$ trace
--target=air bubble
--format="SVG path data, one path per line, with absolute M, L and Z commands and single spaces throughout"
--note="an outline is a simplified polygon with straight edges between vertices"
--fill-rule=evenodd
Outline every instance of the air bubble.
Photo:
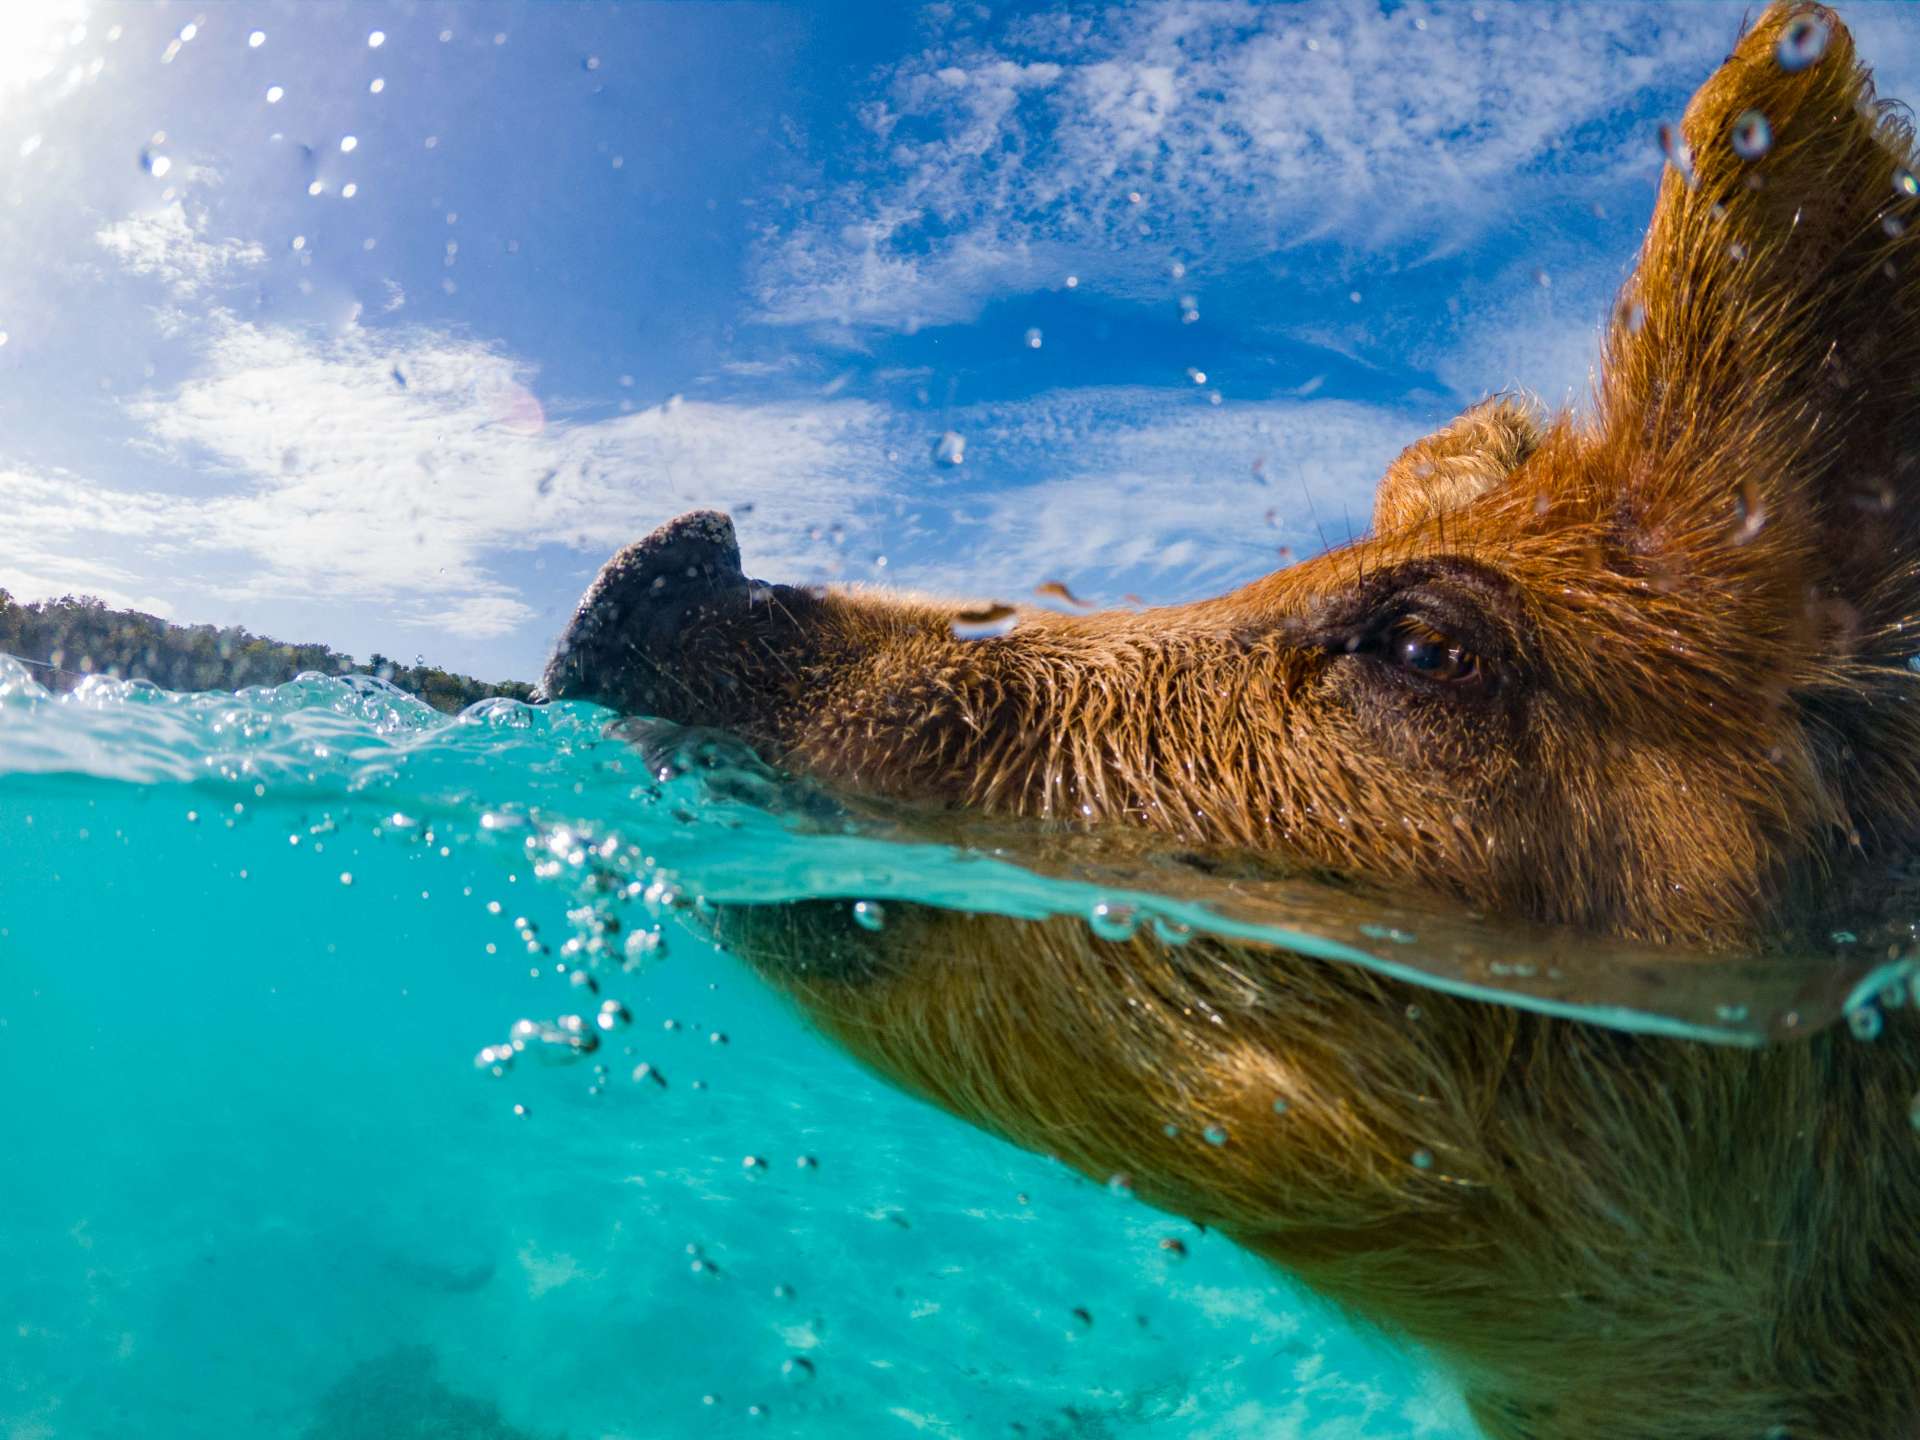
M 339 142 L 339 150 L 343 153 L 351 153 L 357 149 L 358 143 L 357 137 L 353 135 L 345 135 Z
M 1109 941 L 1124 941 L 1132 938 L 1137 931 L 1139 920 L 1138 911 L 1130 904 L 1102 901 L 1094 905 L 1089 915 L 1089 927 L 1098 938 Z
M 1434 1163 L 1434 1157 L 1431 1151 L 1424 1148 L 1414 1150 L 1411 1156 L 1411 1163 L 1417 1168 L 1423 1170 L 1431 1169 Z
M 266 32 L 259 30 L 254 30 L 248 37 L 249 48 L 259 49 L 266 41 Z
M 286 94 L 284 88 L 278 85 L 268 87 L 265 93 L 265 98 L 268 104 L 278 104 Z
M 966 441 L 964 436 L 957 432 L 949 430 L 940 435 L 934 444 L 933 457 L 936 463 L 951 467 L 957 467 L 963 464 L 965 459 Z
M 815 1378 L 816 1369 L 812 1361 L 803 1356 L 791 1356 L 782 1363 L 781 1374 L 789 1383 L 805 1383 Z
M 1210 1124 L 1203 1129 L 1202 1136 L 1206 1143 L 1215 1147 L 1225 1146 L 1229 1138 L 1227 1130 L 1219 1124 Z
M 157 178 L 165 178 L 172 168 L 172 160 L 164 154 L 157 154 L 149 150 L 142 150 L 140 157 L 140 163 L 143 169 Z
M 854 920 L 861 928 L 871 931 L 878 931 L 885 927 L 886 920 L 884 908 L 879 902 L 862 900 L 854 903 L 852 910 Z
M 1038 327 L 1029 327 L 1024 334 L 1024 342 L 1027 348 L 1035 350 L 1042 348 L 1043 342 L 1043 333 Z
M 376 29 L 370 32 L 367 37 L 367 46 L 371 49 L 377 49 L 385 44 L 387 37 L 384 31 Z
M 1878 1038 L 1884 1029 L 1884 1018 L 1879 1008 L 1870 1003 L 1849 1011 L 1847 1019 L 1850 1030 L 1856 1039 L 1869 1042 Z
M 1756 110 L 1747 110 L 1735 120 L 1731 134 L 1731 147 L 1741 159 L 1753 160 L 1761 158 L 1770 150 L 1772 143 L 1771 127 L 1765 116 Z
M 1788 21 L 1783 30 L 1776 49 L 1776 61 L 1783 71 L 1795 73 L 1805 69 L 1821 58 L 1825 51 L 1830 37 L 1830 28 L 1823 19 L 1812 15 L 1799 15 Z
M 1903 167 L 1896 167 L 1893 173 L 1892 182 L 1894 192 L 1902 198 L 1920 198 L 1920 182 L 1911 171 Z

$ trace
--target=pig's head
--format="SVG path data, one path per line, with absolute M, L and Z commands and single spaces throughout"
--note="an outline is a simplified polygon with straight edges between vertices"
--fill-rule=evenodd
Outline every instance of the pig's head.
M 1846 31 L 1824 9 L 1770 9 L 1689 105 L 1638 265 L 1610 322 L 1591 413 L 1547 418 L 1496 398 L 1407 449 L 1382 478 L 1370 536 L 1215 598 L 1160 609 L 1078 615 L 1022 608 L 1007 632 L 969 639 L 972 606 L 862 591 L 819 592 L 749 581 L 725 516 L 685 515 L 617 554 L 591 586 L 546 675 L 546 692 L 737 733 L 776 764 L 858 794 L 1157 834 L 1182 847 L 1232 846 L 1314 872 L 1436 892 L 1481 910 L 1656 942 L 1728 947 L 1816 932 L 1888 886 L 1920 831 L 1920 633 L 1920 208 L 1906 125 L 1878 105 Z M 1832 1433 L 1805 1395 L 1844 1396 L 1859 1436 L 1886 1433 L 1920 1392 L 1906 1287 L 1920 1284 L 1920 1253 L 1845 1217 L 1836 1195 L 1885 1195 L 1879 1087 L 1910 1095 L 1912 1074 L 1841 1081 L 1832 1050 L 1771 1062 L 1646 1050 L 1629 1037 L 1406 989 L 1365 973 L 1223 942 L 1103 941 L 1073 920 L 1029 923 L 895 905 L 882 932 L 856 928 L 842 903 L 816 902 L 722 915 L 723 934 L 855 1054 L 965 1117 L 1234 1233 L 1358 1309 L 1422 1337 L 1460 1362 L 1487 1428 L 1502 1435 L 1665 1435 Z M 1783 1234 L 1824 1248 L 1811 1266 L 1772 1246 Z M 1889 1101 L 1900 1157 L 1919 1148 Z M 1920 1205 L 1920 1171 L 1906 1158 L 1902 1193 Z M 1854 1097 L 1814 1115 L 1831 1085 Z M 1877 1054 L 1913 1068 L 1889 1036 Z
M 1023 608 L 1009 634 L 965 640 L 967 607 L 871 592 L 812 593 L 747 580 L 729 521 L 716 513 L 685 515 L 615 556 L 589 591 L 546 676 L 547 692 L 739 732 L 777 763 L 855 790 L 1016 815 L 1146 827 L 1186 844 L 1247 846 L 1317 870 L 1439 889 L 1482 908 L 1650 939 L 1736 942 L 1805 912 L 1814 892 L 1909 844 L 1916 810 L 1914 567 L 1920 432 L 1920 249 L 1903 227 L 1920 220 L 1901 127 L 1876 109 L 1846 33 L 1829 17 L 1826 53 L 1797 72 L 1780 65 L 1781 11 L 1750 35 L 1687 111 L 1685 169 L 1669 168 L 1639 267 L 1612 323 L 1592 416 L 1542 419 L 1510 400 L 1487 401 L 1402 454 L 1380 484 L 1371 536 L 1218 597 L 1163 609 L 1078 615 Z M 1750 115 L 1762 116 L 1772 144 L 1758 154 Z

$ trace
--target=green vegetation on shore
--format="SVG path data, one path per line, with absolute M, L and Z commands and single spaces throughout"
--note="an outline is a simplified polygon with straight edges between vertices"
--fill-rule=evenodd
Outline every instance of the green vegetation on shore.
M 403 665 L 375 653 L 365 665 L 322 644 L 290 644 L 254 635 L 240 627 L 178 626 L 141 612 L 112 609 L 93 597 L 71 596 L 35 604 L 21 604 L 0 588 L 0 652 L 28 662 L 40 683 L 56 690 L 71 689 L 92 674 L 147 680 L 174 691 L 234 690 L 247 686 L 280 684 L 307 670 L 332 675 L 355 671 L 374 674 L 449 714 L 490 695 L 528 700 L 532 686 L 518 681 L 486 683 L 428 665 Z

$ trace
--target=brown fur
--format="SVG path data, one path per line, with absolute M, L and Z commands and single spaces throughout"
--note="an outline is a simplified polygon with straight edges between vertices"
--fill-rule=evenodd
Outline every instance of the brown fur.
M 1920 829 L 1920 683 L 1903 662 L 1920 644 L 1920 231 L 1920 206 L 1895 190 L 1911 137 L 1874 98 L 1846 31 L 1825 10 L 1769 9 L 1686 111 L 1693 177 L 1668 170 L 1641 258 L 1610 330 L 1592 418 L 1537 419 L 1515 401 L 1489 402 L 1401 456 L 1382 483 L 1372 536 L 1213 600 L 1140 614 L 1026 614 L 1010 636 L 969 644 L 953 638 L 954 607 L 866 594 L 778 595 L 634 648 L 644 708 L 739 731 L 789 767 L 865 792 L 1020 816 L 1143 827 L 1188 845 L 1246 847 L 1310 869 L 1440 891 L 1476 908 L 1643 940 L 1712 948 L 1797 944 L 1888 893 Z M 1421 991 L 1377 976 L 1243 944 L 1098 941 L 1077 921 L 1030 923 L 898 906 L 881 935 L 853 930 L 839 905 L 729 913 L 722 931 L 855 1055 L 958 1115 L 1229 1232 L 1364 1318 L 1428 1346 L 1456 1370 L 1488 1435 L 1581 1440 L 1920 1436 L 1920 1144 L 1906 1113 L 1920 1079 L 1920 1036 L 1902 1008 L 1872 1045 L 1836 1032 L 1764 1052 L 1647 1038 Z M 1796 74 L 1774 61 L 1782 27 L 1808 15 L 1832 27 L 1824 57 Z M 1401 662 L 1407 638 L 1480 657 L 1464 681 Z M 1742 160 L 1728 138 L 1750 108 L 1771 122 L 1772 150 Z

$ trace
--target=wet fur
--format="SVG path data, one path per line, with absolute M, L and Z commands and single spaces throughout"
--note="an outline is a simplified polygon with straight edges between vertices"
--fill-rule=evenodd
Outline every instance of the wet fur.
M 1642 940 L 1706 947 L 1793 945 L 1885 896 L 1913 859 L 1920 820 L 1920 682 L 1903 662 L 1919 647 L 1920 207 L 1894 188 L 1911 135 L 1874 94 L 1836 18 L 1801 5 L 1767 10 L 1686 111 L 1694 180 L 1668 169 L 1637 272 L 1611 325 L 1591 416 L 1540 418 L 1515 400 L 1493 400 L 1401 456 L 1382 483 L 1372 536 L 1213 600 L 1145 613 L 1031 614 L 1004 640 L 956 642 L 952 606 L 873 595 L 784 593 L 685 635 L 647 662 L 672 679 L 675 718 L 735 729 L 788 767 L 873 793 L 1024 816 L 1143 827 L 1188 844 L 1250 847 L 1317 870 L 1442 891 L 1465 905 Z M 955 1114 L 1228 1232 L 1365 1319 L 1427 1346 L 1455 1370 L 1486 1433 L 1502 1440 L 1693 1440 L 1920 1436 L 1920 1145 L 1906 1114 L 1920 1079 L 1920 1039 L 1905 1007 L 1870 1046 L 1837 1033 L 1758 1053 L 1633 1036 L 1427 992 L 1276 951 L 1214 942 L 1100 941 L 1072 920 L 1031 923 L 896 906 L 883 934 L 856 932 L 837 905 L 726 914 L 722 932 L 853 1054 Z M 1488 658 L 1493 684 L 1451 692 L 1381 661 L 1374 636 L 1410 603 Z M 1833 29 L 1824 57 L 1795 74 L 1773 60 L 1783 25 L 1810 15 Z M 1738 158 L 1728 137 L 1749 108 L 1768 117 L 1775 141 L 1761 160 Z

